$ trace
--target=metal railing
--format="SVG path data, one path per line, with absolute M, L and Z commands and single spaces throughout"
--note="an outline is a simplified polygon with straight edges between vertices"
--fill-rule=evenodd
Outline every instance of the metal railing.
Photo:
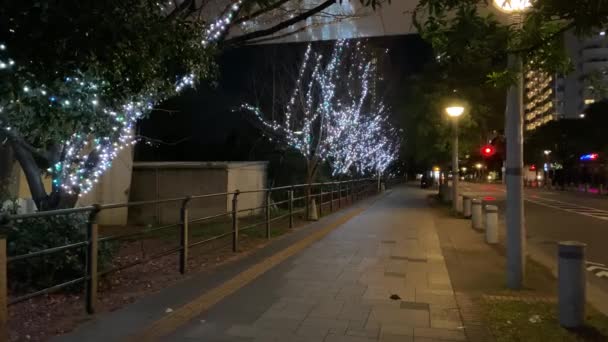
M 99 277 L 142 264 L 175 253 L 179 253 L 179 271 L 183 274 L 187 273 L 189 253 L 191 248 L 231 236 L 232 240 L 232 251 L 236 253 L 239 249 L 239 233 L 263 225 L 266 239 L 271 239 L 271 225 L 276 221 L 288 218 L 288 228 L 294 228 L 294 214 L 304 212 L 308 216 L 312 199 L 319 203 L 318 210 L 321 217 L 328 208 L 330 213 L 359 199 L 379 191 L 377 179 L 366 178 L 346 181 L 291 185 L 273 188 L 187 196 L 167 199 L 87 206 L 83 207 L 0 217 L 0 226 L 9 227 L 14 222 L 21 220 L 79 213 L 88 215 L 86 226 L 86 240 L 19 255 L 7 256 L 7 244 L 6 237 L 0 235 L 0 335 L 0 339 L 7 335 L 7 307 L 32 298 L 54 292 L 76 284 L 84 283 L 86 313 L 92 314 L 96 311 Z M 30 293 L 9 299 L 7 291 L 7 273 L 8 265 L 15 262 L 72 250 L 84 250 L 85 271 L 83 276 Z M 181 202 L 179 209 L 179 222 L 140 231 L 99 237 L 98 214 L 106 210 Z M 173 228 L 179 228 L 179 246 L 166 250 L 127 264 L 114 267 L 100 272 L 98 268 L 99 248 L 100 243 L 129 238 L 136 238 L 167 230 Z M 228 216 L 231 222 L 231 231 L 190 243 L 189 229 L 191 224 L 209 221 Z M 189 214 L 194 200 L 231 196 L 231 210 L 221 213 L 198 218 L 191 218 Z M 264 193 L 264 205 L 253 208 L 239 209 L 239 196 L 252 193 Z M 250 212 L 254 210 L 263 210 L 263 221 L 253 223 L 239 228 L 239 213 Z M 288 213 L 272 217 L 271 208 L 287 204 Z M 288 198 L 273 202 L 272 195 L 284 198 Z

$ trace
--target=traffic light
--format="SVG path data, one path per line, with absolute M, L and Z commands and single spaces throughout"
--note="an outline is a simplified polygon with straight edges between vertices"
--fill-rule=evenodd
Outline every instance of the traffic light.
M 496 153 L 496 149 L 494 146 L 490 145 L 484 145 L 481 150 L 481 154 L 482 156 L 487 158 L 492 156 Z

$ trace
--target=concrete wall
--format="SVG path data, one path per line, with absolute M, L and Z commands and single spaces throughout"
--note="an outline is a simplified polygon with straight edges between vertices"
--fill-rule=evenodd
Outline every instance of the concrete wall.
M 237 190 L 243 191 L 265 189 L 267 186 L 267 163 L 263 162 L 254 162 L 250 163 L 233 163 L 229 164 L 228 173 L 228 180 L 227 187 L 229 193 Z M 257 192 L 255 193 L 246 193 L 239 195 L 239 210 L 258 208 L 265 204 L 265 192 Z M 262 209 L 256 209 L 249 212 L 243 212 L 239 215 L 260 214 Z M 232 198 L 228 198 L 227 208 L 231 208 L 231 202 Z
M 124 203 L 129 201 L 129 195 L 131 184 L 133 161 L 133 147 L 129 146 L 121 151 L 112 163 L 112 167 L 101 176 L 98 183 L 93 190 L 79 199 L 77 206 L 85 206 L 93 204 L 101 204 Z M 127 224 L 128 208 L 118 208 L 120 209 L 105 210 L 101 212 L 98 217 L 99 224 L 104 225 L 116 225 L 123 226 Z
M 130 201 L 144 201 L 183 197 L 190 195 L 199 195 L 226 192 L 227 172 L 226 167 L 211 167 L 205 168 L 199 163 L 138 163 L 134 164 Z M 135 206 L 129 207 L 129 222 L 136 224 L 169 224 L 179 222 L 179 210 L 182 206 L 180 201 L 166 203 Z M 192 200 L 189 206 L 190 219 L 194 219 L 226 212 L 226 204 L 227 196 L 216 197 Z

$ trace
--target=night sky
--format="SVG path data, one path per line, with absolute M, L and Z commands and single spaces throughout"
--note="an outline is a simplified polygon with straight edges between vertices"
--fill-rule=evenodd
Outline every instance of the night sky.
M 283 163 L 297 163 L 290 158 L 298 158 L 296 154 L 263 138 L 260 130 L 255 127 L 252 115 L 232 110 L 245 101 L 261 107 L 267 112 L 272 108 L 272 91 L 278 96 L 288 93 L 293 82 L 288 71 L 297 69 L 307 44 L 291 43 L 250 46 L 226 51 L 218 60 L 218 74 L 214 83 L 200 85 L 194 90 L 189 90 L 179 97 L 161 105 L 162 111 L 155 111 L 138 125 L 138 134 L 164 142 L 160 143 L 151 142 L 153 146 L 143 143 L 136 145 L 135 161 L 219 161 L 270 160 L 276 172 L 281 172 L 276 165 Z M 421 71 L 424 64 L 432 59 L 431 48 L 417 35 L 374 38 L 366 40 L 368 46 L 376 49 L 389 50 L 379 67 L 384 84 L 385 102 L 395 108 L 391 101 L 399 96 L 400 87 L 411 75 Z M 333 42 L 316 42 L 319 48 L 331 49 Z M 282 106 L 275 104 L 275 113 L 280 113 Z

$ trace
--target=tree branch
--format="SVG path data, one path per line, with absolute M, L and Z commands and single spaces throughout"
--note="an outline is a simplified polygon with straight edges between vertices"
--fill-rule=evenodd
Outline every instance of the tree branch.
M 269 28 L 256 31 L 232 38 L 225 41 L 226 44 L 235 46 L 238 45 L 246 44 L 247 41 L 266 36 L 271 35 L 288 27 L 294 24 L 304 20 L 318 13 L 335 4 L 337 0 L 326 0 L 321 4 L 294 17 Z
M 571 22 L 558 30 L 558 31 L 554 32 L 546 38 L 540 40 L 536 43 L 530 46 L 523 48 L 512 50 L 507 49 L 507 53 L 512 54 L 517 54 L 529 52 L 533 51 L 541 47 L 550 41 L 561 35 L 571 28 L 575 27 L 575 22 Z
M 280 0 L 275 3 L 267 7 L 263 8 L 260 9 L 246 16 L 239 18 L 233 22 L 233 25 L 237 25 L 249 20 L 251 20 L 257 17 L 270 11 L 278 8 L 292 0 Z
M 194 0 L 184 0 L 184 2 L 183 2 L 177 6 L 175 6 L 175 8 L 172 12 L 167 15 L 166 20 L 170 21 L 183 12 L 189 8 L 191 8 L 191 4 L 192 5 Z M 185 15 L 189 15 L 189 11 L 188 13 Z
M 0 138 L 4 137 L 14 143 L 20 145 L 23 149 L 31 154 L 35 157 L 44 161 L 50 164 L 51 160 L 49 154 L 46 152 L 34 147 L 25 141 L 14 129 L 8 130 L 0 127 Z M 0 122 L 4 121 L 0 116 Z

